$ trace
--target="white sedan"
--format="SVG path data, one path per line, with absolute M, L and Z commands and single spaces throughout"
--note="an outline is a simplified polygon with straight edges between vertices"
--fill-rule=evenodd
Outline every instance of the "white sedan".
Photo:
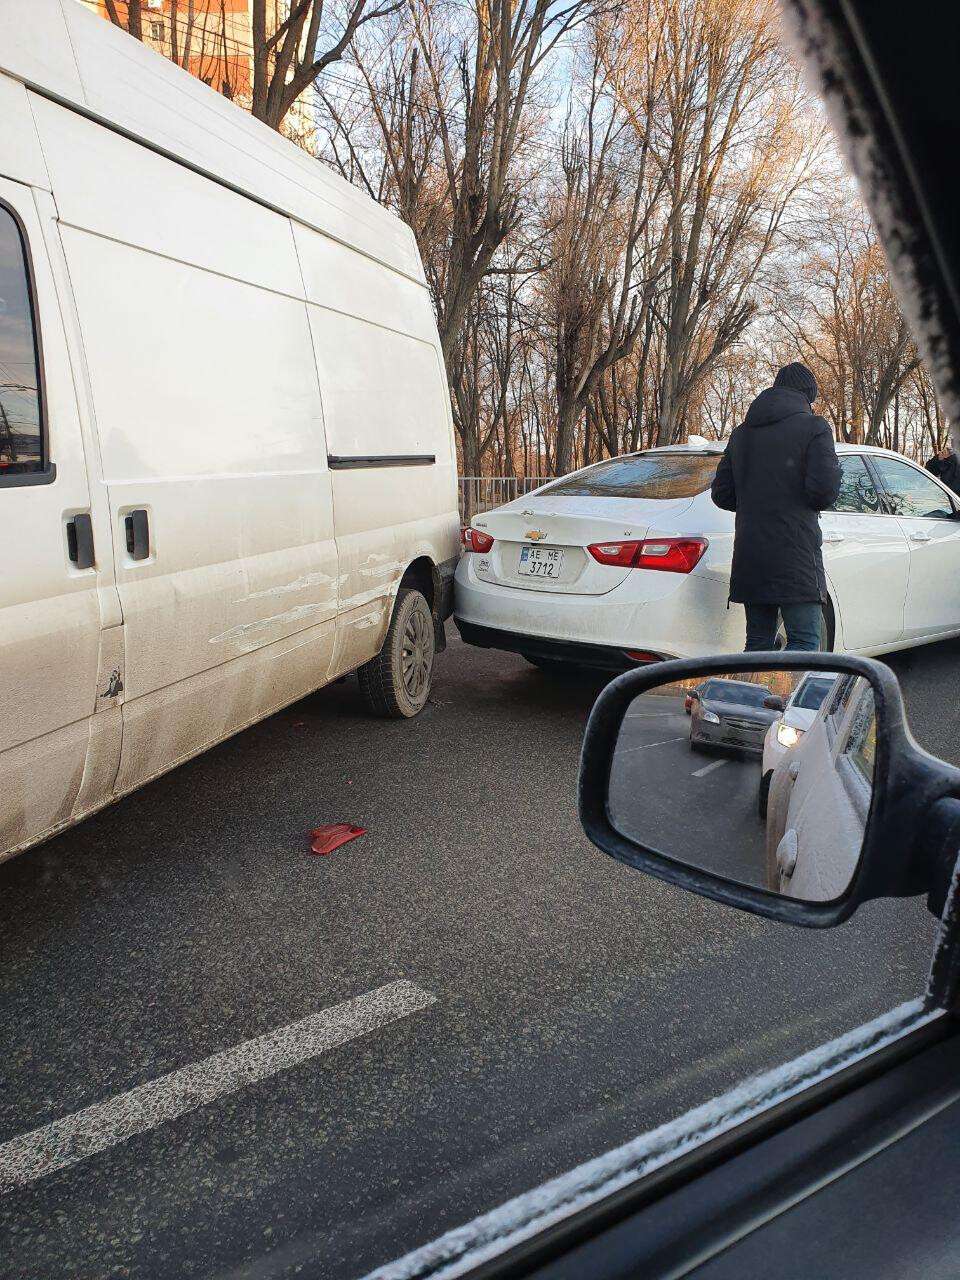
M 714 506 L 709 490 L 723 446 L 694 444 L 641 452 L 597 463 L 475 518 L 464 536 L 466 551 L 456 572 L 454 615 L 462 637 L 467 643 L 518 652 L 546 670 L 559 670 L 574 665 L 618 670 L 668 657 L 694 657 L 743 649 L 744 610 L 727 606 L 735 516 Z M 839 445 L 843 483 L 836 507 L 821 516 L 829 599 L 824 606 L 823 648 L 875 655 L 960 634 L 960 500 L 921 467 L 895 453 L 871 447 Z
M 784 705 L 782 713 L 770 726 L 764 738 L 758 801 L 759 816 L 763 820 L 767 815 L 767 801 L 772 773 L 784 756 L 798 744 L 815 719 L 825 699 L 833 688 L 838 678 L 835 673 L 811 671 L 804 674 Z
M 876 719 L 873 690 L 865 677 L 840 675 L 795 751 L 783 757 L 774 771 L 770 788 L 766 832 L 766 886 L 773 891 L 812 901 L 829 901 L 842 895 L 849 886 L 859 860 L 872 794 L 876 740 Z

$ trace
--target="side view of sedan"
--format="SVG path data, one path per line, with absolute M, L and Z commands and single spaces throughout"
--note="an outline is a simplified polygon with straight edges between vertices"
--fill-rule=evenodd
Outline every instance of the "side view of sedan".
M 767 888 L 809 901 L 828 901 L 839 896 L 850 882 L 859 856 L 870 803 L 875 761 L 876 715 L 873 691 L 869 681 L 856 675 L 837 678 L 797 748 L 781 757 L 771 776 L 766 831 L 766 860 Z
M 743 610 L 728 607 L 735 516 L 716 507 L 709 492 L 723 446 L 702 441 L 604 460 L 477 517 L 465 532 L 465 551 L 456 573 L 454 619 L 466 643 L 518 652 L 540 668 L 556 672 L 575 666 L 620 670 L 670 657 L 695 657 L 743 648 Z M 829 596 L 823 607 L 821 648 L 875 655 L 960 634 L 960 500 L 920 466 L 895 453 L 868 446 L 837 445 L 843 479 L 836 507 L 820 516 Z
M 689 744 L 692 751 L 729 750 L 760 756 L 768 728 L 777 718 L 778 713 L 766 685 L 729 679 L 711 679 L 701 686 L 691 705 Z

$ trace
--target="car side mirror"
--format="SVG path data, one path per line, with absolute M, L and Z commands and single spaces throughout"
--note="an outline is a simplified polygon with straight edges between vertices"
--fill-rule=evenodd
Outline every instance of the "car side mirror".
M 845 655 L 784 653 L 666 662 L 629 672 L 609 683 L 593 707 L 584 738 L 579 785 L 580 818 L 586 834 L 602 851 L 634 868 L 707 897 L 778 920 L 817 928 L 839 924 L 868 899 L 929 893 L 929 907 L 939 914 L 960 848 L 960 770 L 921 752 L 909 737 L 897 677 L 881 663 Z M 787 727 L 778 714 L 801 681 L 813 672 L 801 702 L 810 718 L 804 727 Z M 711 680 L 694 717 L 683 714 L 690 684 Z

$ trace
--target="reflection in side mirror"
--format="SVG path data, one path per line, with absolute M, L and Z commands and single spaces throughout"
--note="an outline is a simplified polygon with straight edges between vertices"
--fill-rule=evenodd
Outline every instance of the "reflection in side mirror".
M 860 861 L 873 787 L 877 727 L 873 688 L 868 678 L 847 671 L 763 670 L 696 678 L 696 694 L 682 681 L 653 686 L 628 705 L 612 757 L 607 798 L 609 821 L 619 834 L 655 852 L 737 884 L 763 889 L 800 901 L 822 903 L 842 897 L 851 884 Z

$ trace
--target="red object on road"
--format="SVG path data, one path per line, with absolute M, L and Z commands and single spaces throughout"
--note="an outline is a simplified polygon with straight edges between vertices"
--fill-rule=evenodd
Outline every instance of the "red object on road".
M 327 855 L 345 843 L 366 834 L 366 829 L 352 824 L 342 822 L 322 825 L 310 831 L 311 843 L 311 852 L 320 855 Z

